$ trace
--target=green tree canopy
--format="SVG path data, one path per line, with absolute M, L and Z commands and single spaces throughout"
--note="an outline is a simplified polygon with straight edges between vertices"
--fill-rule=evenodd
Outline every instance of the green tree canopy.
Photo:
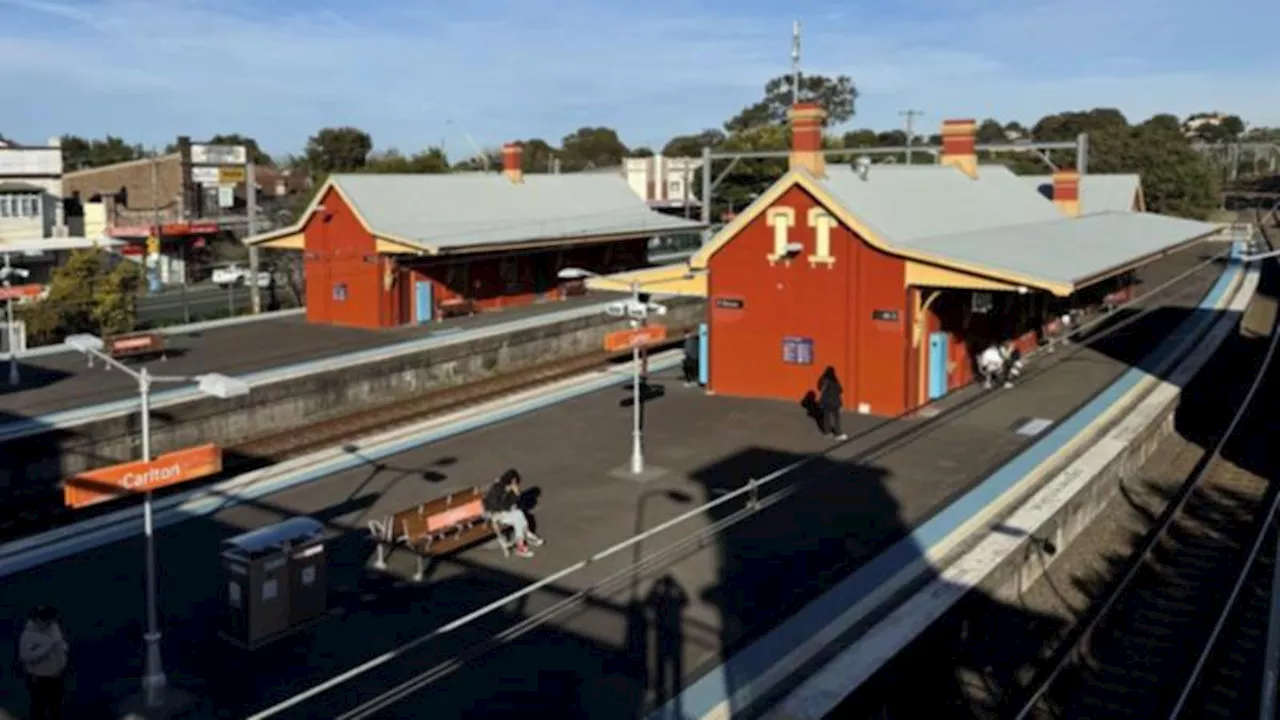
M 563 138 L 561 145 L 564 170 L 574 171 L 592 168 L 601 168 L 619 165 L 629 152 L 627 146 L 623 143 L 614 129 L 605 127 L 582 127 Z
M 358 171 L 370 173 L 433 174 L 450 173 L 450 164 L 443 150 L 437 147 L 431 147 L 424 151 L 407 156 L 394 149 L 372 153 L 368 156 L 365 165 Z
M 803 102 L 818 102 L 827 113 L 826 125 L 840 125 L 851 119 L 855 113 L 855 104 L 858 92 L 851 78 L 846 76 L 801 75 L 798 97 Z M 791 75 L 783 75 L 772 79 L 765 84 L 763 98 L 745 108 L 725 123 L 725 129 L 731 133 L 772 124 L 785 123 L 787 111 L 792 107 L 794 79 Z
M 707 129 L 695 134 L 679 136 L 672 139 L 662 148 L 662 155 L 669 157 L 696 157 L 701 156 L 704 147 L 716 148 L 723 144 L 726 139 L 726 134 L 717 129 Z
M 141 267 L 130 261 L 121 259 L 99 248 L 72 251 L 66 262 L 56 268 L 52 274 L 47 297 L 23 306 L 19 311 L 26 324 L 31 344 L 47 344 L 57 342 L 67 335 L 81 332 L 95 334 L 103 337 L 130 331 L 135 327 L 137 314 L 136 299 L 142 277 Z
M 366 164 L 373 146 L 370 134 L 353 127 L 331 127 L 322 129 L 309 139 L 305 151 L 306 164 L 314 177 L 322 177 L 332 173 L 354 172 L 363 168 Z
M 87 139 L 72 135 L 64 135 L 61 139 L 64 171 L 73 171 L 104 166 L 145 157 L 145 151 L 140 144 L 130 144 L 121 138 L 110 135 L 103 139 Z

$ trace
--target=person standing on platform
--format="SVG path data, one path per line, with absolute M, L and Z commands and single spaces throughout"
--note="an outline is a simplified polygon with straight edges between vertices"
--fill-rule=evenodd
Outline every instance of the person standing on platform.
M 828 366 L 823 372 L 818 382 L 818 403 L 821 411 L 822 427 L 823 431 L 841 441 L 849 439 L 842 431 L 841 422 L 841 412 L 843 405 L 843 389 L 832 366 Z
M 699 380 L 700 360 L 700 342 L 697 332 L 689 331 L 685 333 L 684 344 L 684 357 L 682 365 L 684 383 L 685 387 L 692 387 L 698 384 Z
M 51 607 L 39 606 L 32 610 L 19 640 L 18 656 L 25 674 L 30 698 L 30 717 L 34 720 L 57 720 L 62 717 L 64 689 L 64 674 L 67 668 L 69 647 L 63 635 L 57 619 L 57 611 Z

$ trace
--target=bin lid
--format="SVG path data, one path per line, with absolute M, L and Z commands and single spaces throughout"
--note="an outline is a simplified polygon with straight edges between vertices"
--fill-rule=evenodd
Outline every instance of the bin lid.
M 324 533 L 324 524 L 308 517 L 296 517 L 278 523 L 247 532 L 223 541 L 224 548 L 251 555 L 255 555 L 281 547 L 316 538 Z

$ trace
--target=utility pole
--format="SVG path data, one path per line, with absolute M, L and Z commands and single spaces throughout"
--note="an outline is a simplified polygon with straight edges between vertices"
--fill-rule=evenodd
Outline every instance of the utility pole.
M 910 166 L 912 159 L 912 146 L 915 138 L 914 129 L 914 119 L 924 114 L 922 110 L 909 109 L 904 111 L 900 111 L 899 115 L 905 117 L 906 148 L 906 164 Z
M 791 55 L 792 63 L 793 105 L 799 102 L 800 82 L 801 77 L 800 70 L 801 44 L 801 25 L 799 21 L 793 21 L 793 38 Z
M 149 234 L 146 251 L 144 255 L 144 270 L 148 278 L 148 290 L 151 289 L 151 270 L 147 268 L 147 260 L 151 259 L 157 281 L 159 276 L 161 252 L 162 232 L 160 214 L 159 185 L 158 176 L 158 156 L 154 146 L 151 153 L 150 176 L 152 215 L 152 230 Z
M 251 156 L 246 164 L 246 238 L 252 238 L 257 232 L 256 216 L 257 212 L 256 168 Z M 258 245 L 250 245 L 248 249 L 251 282 L 250 286 L 251 306 L 252 313 L 256 315 L 262 312 L 262 301 L 259 277 L 261 271 Z M 246 155 L 250 152 L 246 146 Z

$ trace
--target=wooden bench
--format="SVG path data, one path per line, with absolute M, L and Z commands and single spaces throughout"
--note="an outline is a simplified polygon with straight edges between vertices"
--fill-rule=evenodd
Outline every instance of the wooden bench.
M 385 569 L 388 550 L 400 545 L 414 552 L 417 566 L 412 580 L 419 582 L 423 579 L 428 561 L 445 556 L 464 548 L 497 537 L 504 552 L 509 555 L 509 547 L 503 539 L 498 527 L 488 516 L 483 507 L 484 489 L 478 487 L 448 494 L 398 512 L 386 518 L 369 522 L 370 534 L 377 544 L 377 552 L 374 564 L 377 569 Z
M 166 355 L 166 337 L 158 333 L 151 333 L 132 333 L 108 337 L 105 342 L 107 353 L 115 359 L 123 359 L 158 355 L 164 360 Z
M 468 316 L 475 313 L 475 306 L 473 301 L 469 299 L 453 299 L 443 301 L 439 304 L 438 309 L 440 319 L 456 317 Z

